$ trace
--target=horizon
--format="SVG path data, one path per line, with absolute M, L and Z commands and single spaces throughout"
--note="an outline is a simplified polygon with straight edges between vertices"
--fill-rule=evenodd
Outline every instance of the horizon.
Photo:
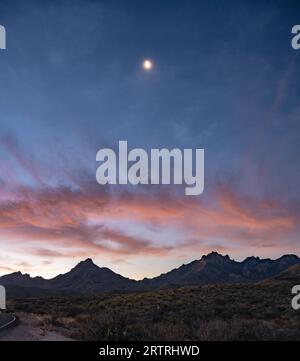
M 29 1 L 0 2 L 0 22 L 6 29 L 6 49 L 0 51 L 0 274 L 21 270 L 27 273 L 50 278 L 84 258 L 93 258 L 95 262 L 133 279 L 150 278 L 193 260 L 196 254 L 206 254 L 213 250 L 241 260 L 251 253 L 261 257 L 277 258 L 284 254 L 300 254 L 300 169 L 299 80 L 300 74 L 299 53 L 291 47 L 291 28 L 300 21 L 296 11 L 300 6 L 289 1 L 254 1 L 246 4 L 234 0 L 201 2 L 192 0 L 187 3 L 178 0 L 142 2 L 133 0 L 128 5 L 120 0 L 106 1 Z M 198 196 L 185 196 L 181 185 L 99 185 L 96 180 L 97 150 L 104 148 L 116 149 L 119 140 L 127 140 L 130 148 L 155 149 L 205 149 L 204 192 Z
M 145 279 L 152 279 L 160 276 L 174 270 L 187 265 L 196 261 L 201 261 L 203 257 L 207 257 L 213 254 L 215 254 L 224 258 L 227 257 L 232 261 L 239 263 L 243 263 L 246 259 L 253 258 L 261 260 L 259 261 L 264 261 L 268 260 L 275 261 L 287 256 L 297 256 L 300 260 L 300 256 L 296 254 L 284 254 L 277 258 L 261 258 L 257 256 L 249 256 L 241 260 L 234 259 L 230 255 L 226 254 L 221 254 L 215 251 L 211 251 L 210 253 L 204 254 L 199 258 L 197 258 L 187 263 L 183 263 L 173 268 L 159 274 L 149 277 L 145 276 L 145 277 L 139 279 L 127 277 L 127 276 L 120 273 L 111 268 L 107 267 L 99 266 L 101 265 L 96 264 L 92 258 L 87 258 L 76 263 L 69 269 L 65 271 L 50 278 L 43 277 L 42 275 L 33 275 L 29 273 L 20 270 L 9 273 L 4 274 L 0 274 L 0 277 L 8 275 L 15 273 L 20 273 L 23 275 L 28 275 L 33 278 L 34 277 L 41 277 L 46 280 L 50 280 L 61 274 L 65 274 L 69 272 L 80 264 L 90 261 L 96 266 L 101 269 L 102 268 L 108 268 L 116 274 L 120 275 L 131 280 L 138 281 Z

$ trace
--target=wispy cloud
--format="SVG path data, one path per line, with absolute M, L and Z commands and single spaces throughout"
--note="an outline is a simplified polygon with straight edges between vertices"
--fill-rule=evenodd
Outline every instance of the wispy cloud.
M 147 194 L 132 194 L 124 193 L 112 196 L 107 193 L 84 191 L 73 191 L 67 188 L 45 189 L 19 192 L 19 199 L 0 203 L 0 237 L 12 246 L 17 245 L 33 255 L 49 259 L 57 257 L 77 257 L 94 254 L 106 254 L 115 259 L 125 256 L 131 258 L 139 256 L 165 256 L 171 252 L 201 250 L 215 247 L 227 249 L 241 247 L 258 247 L 262 244 L 272 247 L 286 247 L 286 249 L 294 247 L 299 229 L 299 207 L 269 199 L 257 199 L 247 196 L 240 196 L 228 187 L 222 186 L 213 193 L 209 202 L 183 197 L 163 195 L 149 197 Z M 168 230 L 180 231 L 182 238 L 167 242 L 150 239 L 150 230 L 154 229 L 162 234 Z M 126 227 L 126 222 L 139 222 L 141 231 L 133 235 L 131 227 Z M 120 223 L 117 230 L 110 227 L 112 221 Z

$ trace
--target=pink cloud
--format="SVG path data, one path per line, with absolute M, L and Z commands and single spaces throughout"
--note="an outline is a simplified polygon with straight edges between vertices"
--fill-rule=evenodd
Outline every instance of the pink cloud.
M 227 187 L 220 187 L 212 196 L 213 202 L 208 203 L 191 197 L 172 197 L 162 194 L 150 197 L 145 194 L 132 194 L 124 193 L 117 196 L 111 196 L 107 193 L 96 192 L 72 191 L 66 188 L 32 190 L 24 189 L 18 192 L 18 199 L 0 203 L 0 238 L 6 241 L 5 247 L 17 245 L 24 251 L 45 258 L 84 256 L 95 254 L 105 254 L 115 259 L 122 257 L 153 256 L 166 256 L 171 252 L 191 252 L 215 249 L 217 244 L 219 250 L 245 246 L 259 248 L 260 244 L 270 247 L 284 247 L 288 250 L 293 250 L 299 230 L 299 215 L 292 206 L 289 207 L 274 200 L 266 199 L 259 200 L 251 197 L 239 196 Z M 112 220 L 116 222 L 127 221 L 139 222 L 145 229 L 155 226 L 156 231 L 162 233 L 167 229 L 179 230 L 184 236 L 181 241 L 157 243 L 146 234 L 133 235 L 130 229 L 114 230 L 108 225 Z

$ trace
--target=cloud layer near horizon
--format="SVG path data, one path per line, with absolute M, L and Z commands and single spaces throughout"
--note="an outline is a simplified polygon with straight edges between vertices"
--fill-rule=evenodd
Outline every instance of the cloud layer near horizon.
M 195 254 L 197 259 L 202 254 L 212 250 L 234 254 L 245 253 L 263 255 L 266 249 L 269 255 L 277 255 L 290 249 L 299 251 L 298 241 L 299 227 L 299 207 L 279 203 L 278 201 L 267 199 L 255 199 L 248 196 L 239 196 L 225 186 L 216 189 L 209 202 L 182 196 L 172 196 L 164 194 L 149 195 L 124 192 L 119 194 L 111 194 L 107 192 L 83 190 L 72 190 L 66 187 L 33 189 L 23 188 L 15 192 L 15 199 L 0 202 L 0 242 L 6 250 L 22 252 L 28 255 L 48 260 L 63 258 L 108 257 L 110 261 L 125 262 L 135 258 L 160 257 L 169 257 L 180 254 Z

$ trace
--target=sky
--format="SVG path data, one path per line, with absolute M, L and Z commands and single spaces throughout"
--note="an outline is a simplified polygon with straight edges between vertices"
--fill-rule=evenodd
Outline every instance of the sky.
M 249 255 L 274 258 L 286 253 L 300 254 L 300 165 L 299 161 L 300 145 L 300 52 L 291 48 L 292 26 L 299 23 L 299 6 L 296 1 L 224 1 L 220 0 L 84 1 L 6 1 L 0 0 L 0 24 L 6 27 L 8 49 L 0 51 L 0 275 L 19 270 L 48 278 L 67 271 L 81 260 L 90 257 L 100 266 L 105 266 L 125 276 L 137 279 L 155 276 L 214 251 L 242 260 Z M 205 148 L 205 185 L 201 196 L 187 196 L 174 186 L 100 186 L 96 181 L 96 152 L 103 147 L 117 148 L 119 140 L 127 140 L 129 148 Z M 141 65 L 145 59 L 153 60 L 153 68 L 148 72 Z

